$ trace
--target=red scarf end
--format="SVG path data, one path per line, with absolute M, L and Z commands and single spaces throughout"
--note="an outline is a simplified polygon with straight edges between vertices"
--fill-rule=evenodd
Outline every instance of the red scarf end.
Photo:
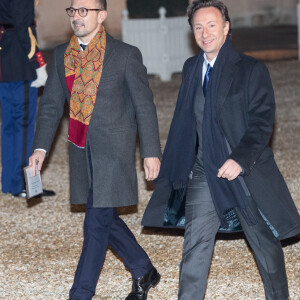
M 80 148 L 84 148 L 85 146 L 86 138 L 88 127 L 88 125 L 85 125 L 77 120 L 70 118 L 69 121 L 69 127 L 68 136 L 68 140 L 76 146 Z

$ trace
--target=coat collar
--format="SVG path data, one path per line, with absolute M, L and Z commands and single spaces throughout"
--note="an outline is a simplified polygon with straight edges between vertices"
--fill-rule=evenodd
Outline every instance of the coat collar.
M 103 73 L 105 70 L 105 66 L 107 65 L 111 58 L 113 53 L 115 50 L 114 43 L 115 45 L 115 40 L 112 36 L 107 33 L 106 42 L 106 46 L 104 59 L 103 64 Z

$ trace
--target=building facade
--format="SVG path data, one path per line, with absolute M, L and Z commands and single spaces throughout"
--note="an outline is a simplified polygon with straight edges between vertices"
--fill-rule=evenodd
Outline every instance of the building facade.
M 297 0 L 223 0 L 228 7 L 233 27 L 258 26 L 264 26 L 284 24 L 289 25 L 297 25 Z M 52 48 L 58 44 L 69 40 L 72 33 L 69 22 L 69 19 L 64 9 L 69 6 L 70 1 L 54 0 L 49 1 L 45 0 L 40 0 L 39 4 L 36 8 L 36 15 L 38 36 L 40 45 L 42 49 L 48 49 Z M 117 38 L 121 38 L 121 23 L 123 16 L 123 11 L 126 7 L 126 0 L 107 0 L 109 14 L 107 19 L 105 25 L 109 33 Z

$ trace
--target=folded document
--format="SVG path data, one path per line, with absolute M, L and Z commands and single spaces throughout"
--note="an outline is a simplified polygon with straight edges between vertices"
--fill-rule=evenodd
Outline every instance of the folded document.
M 24 168 L 24 173 L 26 185 L 26 191 L 27 199 L 31 198 L 42 193 L 43 191 L 41 177 L 40 172 L 36 167 L 36 172 L 35 176 L 33 176 L 32 171 L 32 167 L 28 166 Z

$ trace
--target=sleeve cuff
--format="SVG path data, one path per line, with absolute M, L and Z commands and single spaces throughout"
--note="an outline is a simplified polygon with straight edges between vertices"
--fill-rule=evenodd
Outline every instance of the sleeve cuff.
M 41 148 L 36 148 L 38 149 L 34 149 L 34 152 L 38 150 L 43 151 L 46 155 L 47 153 L 47 151 L 46 150 Z

